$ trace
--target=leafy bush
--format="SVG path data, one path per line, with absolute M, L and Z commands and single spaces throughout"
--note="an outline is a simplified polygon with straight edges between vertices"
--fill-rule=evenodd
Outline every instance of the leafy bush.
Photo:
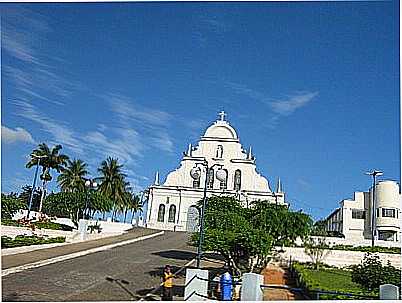
M 389 261 L 387 265 L 383 266 L 378 255 L 373 255 L 368 252 L 365 256 L 363 261 L 359 264 L 350 266 L 352 273 L 352 281 L 353 281 L 359 284 L 364 288 L 370 290 L 378 290 L 380 285 L 385 284 L 392 284 L 400 287 L 401 283 L 400 276 L 401 278 L 401 271 L 391 265 Z
M 49 222 L 34 222 L 35 227 L 39 228 L 40 229 L 50 229 L 55 230 L 72 231 L 73 229 L 73 227 L 66 225 L 48 221 Z
M 1 219 L 1 224 L 4 225 L 9 226 L 22 227 L 26 227 L 26 225 L 19 222 L 15 220 L 9 219 Z
M 47 238 L 35 236 L 28 236 L 20 235 L 13 238 L 6 236 L 2 236 L 1 239 L 1 248 L 8 248 L 24 246 L 35 245 L 43 244 L 56 243 L 61 243 L 65 242 L 65 237 L 61 237 Z
M 20 199 L 19 199 L 15 193 L 12 193 L 7 195 L 2 193 L 1 196 L 1 218 L 4 219 L 11 219 L 12 217 L 17 211 L 26 207 L 25 203 Z

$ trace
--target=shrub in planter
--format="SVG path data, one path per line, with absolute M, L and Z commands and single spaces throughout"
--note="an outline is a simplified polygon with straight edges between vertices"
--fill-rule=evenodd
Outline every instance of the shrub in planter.
M 102 229 L 98 223 L 96 222 L 97 223 L 93 225 L 89 225 L 87 228 L 87 230 L 91 231 L 89 232 L 92 233 L 96 231 L 99 233 L 100 233 Z

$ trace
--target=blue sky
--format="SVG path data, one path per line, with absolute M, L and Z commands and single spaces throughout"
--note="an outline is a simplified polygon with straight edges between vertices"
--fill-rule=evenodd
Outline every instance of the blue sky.
M 227 119 L 237 130 L 244 147 L 252 146 L 259 170 L 274 186 L 279 176 L 293 209 L 302 209 L 317 218 L 327 216 L 341 199 L 352 198 L 354 191 L 367 190 L 372 181 L 363 173 L 371 168 L 383 169 L 385 179 L 400 180 L 399 82 L 399 5 L 397 1 L 374 2 L 156 3 L 28 4 L 2 4 L 2 192 L 17 191 L 22 185 L 31 184 L 34 171 L 25 168 L 27 156 L 37 143 L 62 144 L 64 154 L 87 161 L 92 176 L 97 176 L 96 169 L 107 156 L 117 157 L 124 165 L 130 182 L 137 191 L 152 183 L 156 169 L 163 177 L 179 165 L 179 159 L 189 143 L 195 143 L 222 109 L 228 113 Z M 54 180 L 49 188 L 57 189 Z

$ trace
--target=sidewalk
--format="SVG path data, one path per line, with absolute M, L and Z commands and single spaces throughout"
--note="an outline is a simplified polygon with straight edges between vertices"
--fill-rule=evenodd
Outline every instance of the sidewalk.
M 15 267 L 40 261 L 88 250 L 102 246 L 121 242 L 156 233 L 160 231 L 142 228 L 134 228 L 126 233 L 118 236 L 114 236 L 100 239 L 68 244 L 60 243 L 64 245 L 55 245 L 49 248 L 33 250 L 28 250 L 29 246 L 23 248 L 23 252 L 10 255 L 2 255 L 2 268 L 3 270 L 8 268 Z
M 264 284 L 286 285 L 290 287 L 296 287 L 294 280 L 290 278 L 289 272 L 285 269 L 279 266 L 274 264 L 270 264 L 261 272 L 264 276 Z M 291 292 L 290 290 L 284 289 L 264 288 L 264 292 L 263 299 L 264 301 L 299 300 L 305 300 L 302 295 L 296 292 Z
M 186 273 L 186 269 L 183 267 L 179 268 L 175 267 L 174 275 L 178 270 L 180 271 L 174 280 L 173 295 L 173 301 L 183 301 L 184 299 L 185 277 Z M 216 259 L 212 257 L 209 257 L 201 260 L 201 268 L 208 270 L 210 274 L 210 277 L 212 277 L 219 273 L 221 274 L 224 266 L 224 261 Z M 161 295 L 162 289 L 159 285 L 152 293 L 152 295 L 144 296 L 143 300 L 148 301 L 161 300 L 162 293 Z M 185 268 L 195 268 L 195 259 L 194 261 Z

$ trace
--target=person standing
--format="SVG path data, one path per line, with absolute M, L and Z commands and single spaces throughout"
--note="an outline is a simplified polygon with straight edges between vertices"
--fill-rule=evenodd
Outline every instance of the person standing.
M 174 276 L 171 271 L 171 267 L 168 265 L 166 265 L 162 276 L 162 285 L 163 289 L 162 298 L 163 301 L 172 301 L 173 299 L 173 278 Z
M 231 301 L 232 299 L 232 287 L 233 289 L 232 281 L 232 277 L 230 273 L 229 272 L 229 267 L 227 266 L 224 267 L 225 273 L 221 276 L 220 281 L 220 283 L 221 297 L 223 301 Z

